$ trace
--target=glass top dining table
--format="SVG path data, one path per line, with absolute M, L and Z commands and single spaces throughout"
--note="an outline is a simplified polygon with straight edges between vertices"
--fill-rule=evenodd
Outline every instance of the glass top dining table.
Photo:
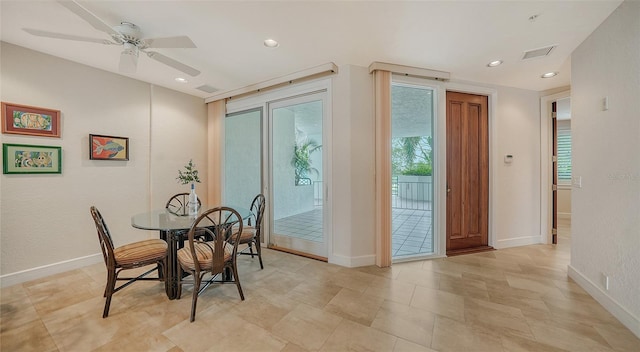
M 165 231 L 188 230 L 191 226 L 198 215 L 199 216 L 203 211 L 211 209 L 201 205 L 197 215 L 180 215 L 170 211 L 166 208 L 158 209 L 134 215 L 131 219 L 132 226 L 139 229 Z M 230 207 L 236 210 L 240 215 L 245 220 L 251 216 L 252 212 L 247 208 L 230 205 Z
M 214 207 L 201 206 L 197 215 L 182 215 L 172 212 L 165 208 L 152 210 L 147 212 L 136 214 L 131 217 L 131 225 L 135 228 L 146 230 L 154 230 L 159 231 L 160 238 L 166 241 L 168 245 L 168 253 L 166 273 L 166 292 L 169 299 L 176 299 L 178 294 L 179 277 L 179 270 L 177 258 L 177 250 L 182 247 L 186 237 L 186 230 L 189 230 L 197 217 L 203 212 Z M 235 209 L 245 221 L 252 216 L 251 210 L 233 205 L 228 205 L 228 207 Z

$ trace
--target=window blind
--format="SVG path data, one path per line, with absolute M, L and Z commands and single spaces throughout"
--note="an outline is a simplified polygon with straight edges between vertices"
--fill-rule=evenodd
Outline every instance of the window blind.
M 562 123 L 558 120 L 557 129 L 557 172 L 559 181 L 571 181 L 572 152 L 571 148 L 572 140 L 570 123 Z

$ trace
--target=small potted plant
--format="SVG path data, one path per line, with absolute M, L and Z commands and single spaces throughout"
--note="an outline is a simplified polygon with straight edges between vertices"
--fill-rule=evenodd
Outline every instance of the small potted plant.
M 189 183 L 193 184 L 194 182 L 201 183 L 198 175 L 198 171 L 195 164 L 193 162 L 191 158 L 189 163 L 184 167 L 185 171 L 179 170 L 179 174 L 176 179 L 183 185 L 189 184 Z

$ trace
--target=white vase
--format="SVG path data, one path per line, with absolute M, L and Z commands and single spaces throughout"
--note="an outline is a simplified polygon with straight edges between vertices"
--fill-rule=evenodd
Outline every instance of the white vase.
M 191 185 L 191 190 L 189 196 L 187 207 L 188 207 L 188 212 L 189 216 L 193 216 L 197 215 L 198 211 L 198 200 L 197 195 L 195 191 L 195 185 L 193 182 Z

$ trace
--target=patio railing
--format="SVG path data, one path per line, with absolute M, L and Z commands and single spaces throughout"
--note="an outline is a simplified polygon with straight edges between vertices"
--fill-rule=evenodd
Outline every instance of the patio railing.
M 432 210 L 433 194 L 431 182 L 398 182 L 396 178 L 392 178 L 392 207 L 399 209 Z M 313 181 L 314 197 L 314 206 L 323 206 L 323 192 L 322 181 Z
M 396 181 L 392 186 L 392 207 L 402 209 L 432 210 L 433 194 L 431 182 L 400 182 Z
M 313 181 L 314 197 L 314 206 L 322 206 L 323 204 L 323 192 L 322 181 Z

